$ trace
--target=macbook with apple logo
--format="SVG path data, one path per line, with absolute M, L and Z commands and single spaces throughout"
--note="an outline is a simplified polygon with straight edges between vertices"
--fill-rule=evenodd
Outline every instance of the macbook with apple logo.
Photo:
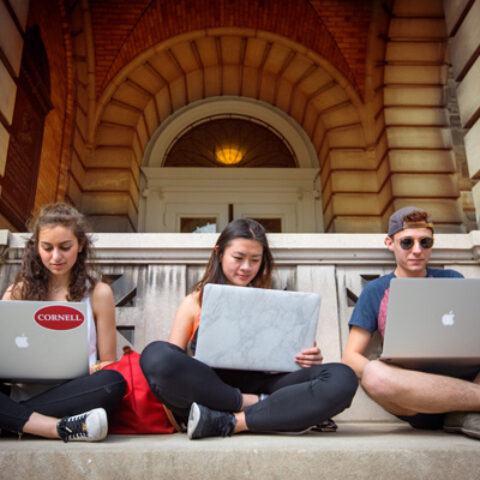
M 441 371 L 452 366 L 454 372 L 480 366 L 480 279 L 444 278 L 396 278 L 391 280 L 390 287 L 383 350 L 380 359 L 404 367 L 433 371 Z
M 0 301 L 0 379 L 4 381 L 46 383 L 63 381 L 85 375 L 89 373 L 88 356 L 88 342 L 86 304 L 81 302 L 6 301 Z

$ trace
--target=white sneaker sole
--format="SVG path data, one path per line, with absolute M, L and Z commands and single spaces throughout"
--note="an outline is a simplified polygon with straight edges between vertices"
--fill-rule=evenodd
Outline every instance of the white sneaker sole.
M 460 433 L 472 438 L 479 439 L 480 439 L 480 432 L 476 430 L 472 430 L 459 426 L 443 426 L 444 430 L 449 433 Z
M 193 440 L 192 436 L 198 424 L 200 417 L 200 409 L 198 405 L 199 404 L 193 403 L 190 410 L 189 415 L 187 429 L 187 435 L 190 440 Z
M 106 437 L 108 433 L 108 421 L 106 411 L 102 408 L 97 408 L 92 415 L 91 419 L 87 418 L 87 430 L 90 434 L 82 440 L 91 442 L 100 441 Z M 97 423 L 90 428 L 89 427 L 89 420 Z M 91 430 L 97 430 L 95 435 L 90 435 Z

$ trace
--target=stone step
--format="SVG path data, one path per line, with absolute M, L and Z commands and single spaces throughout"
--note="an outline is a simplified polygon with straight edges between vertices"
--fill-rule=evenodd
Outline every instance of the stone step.
M 480 441 L 438 431 L 431 432 L 415 431 L 403 424 L 375 424 L 340 424 L 337 433 L 311 433 L 300 436 L 240 434 L 231 438 L 213 438 L 189 441 L 185 434 L 124 436 L 111 436 L 105 441 L 97 444 L 77 443 L 64 444 L 60 441 L 31 439 L 13 440 L 0 439 L 0 479 L 32 478 L 40 480 L 90 479 L 88 480 L 159 479 L 201 480 L 206 479 L 261 479 L 318 480 L 433 479 L 437 480 L 464 479 L 480 479 Z

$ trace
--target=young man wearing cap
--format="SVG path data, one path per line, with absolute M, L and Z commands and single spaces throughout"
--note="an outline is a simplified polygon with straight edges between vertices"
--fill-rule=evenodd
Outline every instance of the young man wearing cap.
M 386 247 L 395 255 L 396 266 L 394 271 L 371 282 L 367 285 L 358 300 L 349 322 L 350 332 L 342 361 L 354 369 L 368 395 L 389 412 L 410 423 L 414 428 L 427 429 L 438 429 L 443 427 L 446 431 L 463 433 L 474 438 L 480 438 L 480 369 L 462 373 L 462 378 L 405 369 L 387 364 L 379 360 L 368 360 L 364 354 L 373 333 L 378 329 L 383 337 L 384 332 L 390 282 L 391 278 L 436 277 L 463 277 L 460 273 L 453 270 L 432 269 L 427 267 L 433 244 L 433 226 L 427 213 L 415 207 L 405 207 L 395 212 L 390 218 L 388 235 L 385 240 Z

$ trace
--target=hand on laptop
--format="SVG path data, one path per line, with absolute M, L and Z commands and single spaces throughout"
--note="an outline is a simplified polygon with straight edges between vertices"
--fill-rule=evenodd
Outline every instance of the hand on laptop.
M 301 367 L 305 368 L 309 367 L 313 365 L 320 365 L 323 361 L 323 357 L 320 350 L 317 345 L 315 341 L 313 347 L 302 350 L 302 352 L 296 355 L 295 359 L 296 363 L 300 365 Z
M 106 366 L 112 363 L 115 363 L 112 361 L 104 361 L 90 366 L 90 374 L 92 374 L 102 369 Z

